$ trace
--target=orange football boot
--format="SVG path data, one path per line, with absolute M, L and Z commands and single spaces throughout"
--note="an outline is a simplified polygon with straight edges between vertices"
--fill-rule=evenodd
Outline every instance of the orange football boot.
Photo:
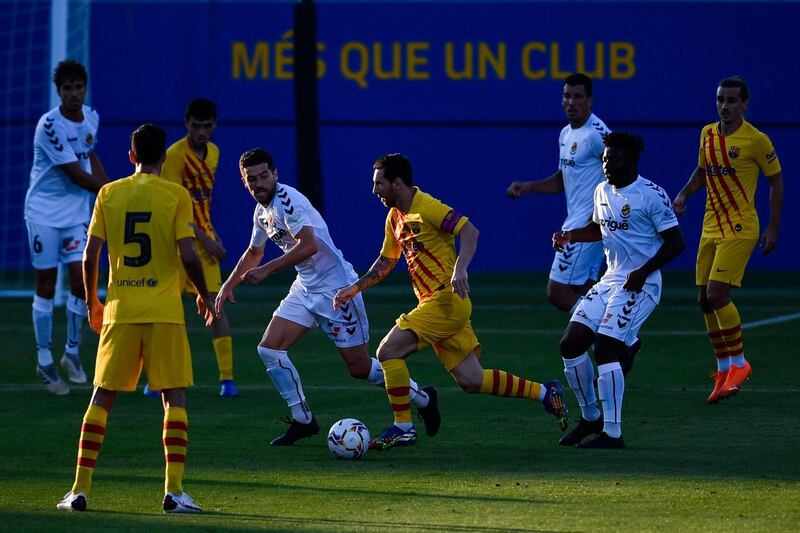
M 733 365 L 730 368 L 724 384 L 723 385 L 718 394 L 720 399 L 728 398 L 737 394 L 744 383 L 751 376 L 752 370 L 750 363 L 745 361 L 745 366 L 740 368 Z
M 717 371 L 712 374 L 714 378 L 714 387 L 707 399 L 707 402 L 711 404 L 717 403 L 720 399 L 719 395 L 720 391 L 725 383 L 727 377 L 729 373 L 728 371 Z

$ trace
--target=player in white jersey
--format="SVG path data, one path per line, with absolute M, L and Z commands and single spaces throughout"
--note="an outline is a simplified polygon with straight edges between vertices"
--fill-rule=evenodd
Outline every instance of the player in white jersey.
M 553 236 L 554 249 L 564 249 L 568 243 L 601 241 L 606 255 L 607 271 L 578 303 L 560 343 L 566 377 L 577 398 L 582 414 L 577 427 L 559 440 L 562 445 L 577 445 L 582 448 L 624 448 L 621 426 L 621 414 L 625 380 L 619 361 L 627 353 L 627 346 L 660 301 L 662 281 L 659 269 L 677 256 L 684 249 L 684 240 L 669 198 L 663 189 L 638 174 L 639 155 L 644 146 L 642 139 L 635 134 L 616 132 L 604 136 L 603 168 L 607 181 L 599 184 L 594 191 L 592 220 L 582 228 L 556 232 Z M 586 351 L 594 344 L 599 376 L 597 383 L 603 413 L 597 407 L 594 385 L 594 368 Z M 594 439 L 580 445 L 582 439 L 593 434 L 600 434 Z
M 240 159 L 240 170 L 244 184 L 257 203 L 253 218 L 253 227 L 250 244 L 223 285 L 216 300 L 216 314 L 221 317 L 226 300 L 235 303 L 233 289 L 241 283 L 258 284 L 274 273 L 292 267 L 298 272 L 288 294 L 274 312 L 258 348 L 258 352 L 266 367 L 268 375 L 291 411 L 292 419 L 287 432 L 272 441 L 272 445 L 290 445 L 299 439 L 317 434 L 320 428 L 307 404 L 298 372 L 286 352 L 311 329 L 318 325 L 335 344 L 351 375 L 383 387 L 384 379 L 380 363 L 368 354 L 369 325 L 363 301 L 360 296 L 337 309 L 333 309 L 333 298 L 337 290 L 356 281 L 358 276 L 332 240 L 325 222 L 306 197 L 294 188 L 278 183 L 278 173 L 271 155 L 261 147 L 244 152 Z M 411 380 L 411 400 L 417 407 L 429 435 L 434 436 L 439 430 L 438 393 L 433 386 L 421 388 Z M 268 238 L 281 248 L 283 255 L 261 265 Z
M 592 112 L 593 97 L 592 80 L 584 74 L 577 73 L 566 77 L 562 97 L 562 106 L 569 122 L 561 131 L 559 137 L 559 163 L 557 171 L 543 180 L 522 182 L 514 181 L 507 189 L 508 196 L 513 199 L 531 193 L 546 194 L 565 193 L 567 208 L 567 216 L 562 225 L 562 230 L 566 231 L 583 227 L 590 220 L 592 212 L 592 194 L 597 184 L 604 180 L 601 159 L 604 147 L 602 137 L 609 131 L 605 124 Z M 599 277 L 603 254 L 602 243 L 571 243 L 563 250 L 555 252 L 547 288 L 547 298 L 557 308 L 566 312 L 572 312 L 580 298 Z
M 64 60 L 57 65 L 53 78 L 61 101 L 60 105 L 44 114 L 37 124 L 34 140 L 34 159 L 25 204 L 25 216 L 36 283 L 32 314 L 37 350 L 37 373 L 49 391 L 59 395 L 67 394 L 69 389 L 56 370 L 51 350 L 53 314 L 53 301 L 59 263 L 67 265 L 70 277 L 70 295 L 67 301 L 67 339 L 64 355 L 59 362 L 72 383 L 83 384 L 87 381 L 79 356 L 79 348 L 87 314 L 81 269 L 81 264 L 94 195 L 109 180 L 95 151 L 99 118 L 97 112 L 84 104 L 88 80 L 85 68 L 73 60 Z

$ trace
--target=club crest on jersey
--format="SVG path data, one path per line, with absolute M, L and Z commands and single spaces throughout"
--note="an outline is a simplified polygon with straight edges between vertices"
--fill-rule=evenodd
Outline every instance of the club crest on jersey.
M 577 152 L 577 146 L 578 148 L 577 142 L 573 142 L 573 143 L 570 149 L 570 154 L 573 155 Z
M 410 229 L 413 234 L 419 234 L 421 230 L 420 223 L 415 221 L 413 221 L 409 223 L 409 225 Z
M 734 159 L 738 157 L 740 153 L 740 149 L 739 148 L 735 146 L 731 146 L 728 151 L 729 156 Z
M 85 138 L 85 142 L 87 146 L 92 146 L 94 139 L 93 135 L 91 133 L 87 133 L 86 137 Z
M 626 204 L 622 207 L 621 211 L 621 215 L 626 218 L 630 216 L 631 210 L 631 209 L 630 205 Z

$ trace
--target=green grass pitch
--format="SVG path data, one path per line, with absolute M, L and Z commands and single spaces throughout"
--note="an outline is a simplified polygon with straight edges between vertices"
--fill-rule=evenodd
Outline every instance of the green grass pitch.
M 745 325 L 745 349 L 754 369 L 752 378 L 736 398 L 711 407 L 705 403 L 714 363 L 689 273 L 668 273 L 662 303 L 640 333 L 644 346 L 626 384 L 623 430 L 628 448 L 621 451 L 578 450 L 557 445 L 560 434 L 553 418 L 531 401 L 466 394 L 459 390 L 429 349 L 409 358 L 411 374 L 419 383 L 439 386 L 443 425 L 437 438 L 420 437 L 416 447 L 369 453 L 360 461 L 338 461 L 329 454 L 325 440 L 326 429 L 339 418 L 358 417 L 375 435 L 392 421 L 384 391 L 349 377 L 332 344 L 318 331 L 312 332 L 289 352 L 304 381 L 308 401 L 323 429 L 319 436 L 285 448 L 272 448 L 267 444 L 286 427 L 277 420 L 287 412 L 254 349 L 273 310 L 286 291 L 292 277 L 283 275 L 237 291 L 240 303 L 228 308 L 234 334 L 235 369 L 240 398 L 218 399 L 216 366 L 208 334 L 185 299 L 197 384 L 189 393 L 190 442 L 184 487 L 206 511 L 202 515 L 164 516 L 160 510 L 164 467 L 160 436 L 162 413 L 159 400 L 136 394 L 120 394 L 110 418 L 87 513 L 63 513 L 54 506 L 72 484 L 79 425 L 90 395 L 90 387 L 75 387 L 67 397 L 50 396 L 37 382 L 29 299 L 3 300 L 0 400 L 3 434 L 0 443 L 0 529 L 12 531 L 110 530 L 163 531 L 179 528 L 222 531 L 265 530 L 288 531 L 796 531 L 800 520 L 800 350 L 796 335 L 800 320 L 761 324 L 757 322 L 797 313 L 800 291 L 795 274 L 752 274 L 734 295 Z M 543 274 L 472 275 L 473 325 L 484 347 L 484 368 L 501 368 L 535 380 L 564 379 L 557 345 L 568 318 L 546 304 Z M 364 293 L 371 325 L 373 351 L 398 314 L 415 305 L 407 278 L 400 274 Z M 64 340 L 64 310 L 58 309 L 55 318 L 54 353 L 59 359 Z M 97 336 L 87 331 L 82 354 L 88 370 L 92 370 Z M 580 415 L 573 394 L 566 392 L 573 419 Z

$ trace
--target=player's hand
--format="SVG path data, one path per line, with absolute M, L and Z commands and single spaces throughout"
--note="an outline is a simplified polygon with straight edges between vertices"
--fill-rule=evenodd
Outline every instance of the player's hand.
M 220 319 L 223 315 L 223 311 L 225 302 L 229 301 L 234 304 L 237 303 L 232 290 L 225 285 L 224 284 L 217 295 L 214 306 L 215 315 Z
M 525 194 L 524 187 L 524 182 L 514 181 L 509 186 L 506 191 L 506 194 L 512 199 L 516 199 Z
M 761 238 L 759 244 L 759 246 L 763 248 L 762 255 L 767 255 L 774 251 L 775 247 L 777 246 L 778 236 L 778 228 L 771 224 L 768 225 Z
M 679 193 L 673 201 L 672 206 L 673 210 L 676 215 L 681 215 L 685 214 L 686 208 L 686 197 L 683 193 Z
M 464 270 L 454 270 L 454 272 L 450 282 L 453 291 L 463 299 L 467 298 L 469 295 L 468 273 Z
M 632 271 L 628 274 L 627 279 L 624 285 L 623 284 L 623 289 L 630 291 L 640 292 L 641 291 L 648 276 L 648 275 L 639 269 L 637 269 Z
M 241 277 L 242 282 L 252 285 L 259 284 L 268 277 L 268 273 L 263 265 L 262 266 L 253 268 L 249 270 L 244 274 Z
M 214 313 L 215 305 L 215 299 L 210 295 L 206 295 L 205 297 L 198 295 L 197 300 L 198 314 L 204 317 L 205 324 L 206 328 L 212 325 L 216 318 Z
M 569 232 L 567 231 L 560 231 L 553 234 L 552 239 L 552 243 L 554 250 L 559 251 L 563 251 L 565 245 L 570 243 Z
M 214 259 L 220 261 L 224 259 L 226 255 L 226 251 L 220 242 L 211 237 L 205 235 L 199 240 L 209 255 Z
M 89 307 L 89 323 L 92 330 L 99 334 L 101 332 L 103 321 L 104 305 L 99 301 Z
M 358 294 L 359 290 L 355 284 L 352 284 L 337 291 L 333 299 L 333 309 L 336 310 L 343 304 L 352 299 Z

